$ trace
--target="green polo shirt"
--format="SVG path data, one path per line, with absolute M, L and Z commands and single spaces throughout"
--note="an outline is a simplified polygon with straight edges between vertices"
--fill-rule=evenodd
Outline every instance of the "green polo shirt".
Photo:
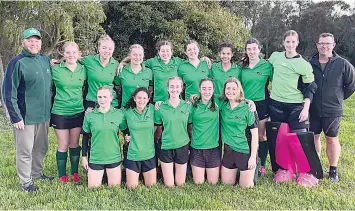
M 85 116 L 83 126 L 83 130 L 87 133 L 91 133 L 92 135 L 91 139 L 90 158 L 90 163 L 99 164 L 109 164 L 122 161 L 121 157 L 119 140 L 118 135 L 119 127 L 123 121 L 123 113 L 121 110 L 111 107 L 107 113 L 102 113 L 96 108 Z
M 230 68 L 226 71 L 225 72 L 222 66 L 222 62 L 220 62 L 212 64 L 210 75 L 211 76 L 209 77 L 214 79 L 214 89 L 215 87 L 214 93 L 218 95 L 220 95 L 223 93 L 223 89 L 225 81 L 230 77 L 234 77 L 238 79 L 241 69 L 239 66 L 233 63 L 232 64 Z
M 168 100 L 167 83 L 168 79 L 170 78 L 178 75 L 177 72 L 179 65 L 184 61 L 178 57 L 172 57 L 167 65 L 163 62 L 159 56 L 156 56 L 156 57 L 149 59 L 144 62 L 145 65 L 151 69 L 152 69 L 153 73 L 154 91 L 154 99 L 153 97 L 154 102 L 163 101 Z
M 52 113 L 57 115 L 70 116 L 80 113 L 84 111 L 83 102 L 83 95 L 82 90 L 84 83 L 86 79 L 86 71 L 83 65 L 78 63 L 76 68 L 74 72 L 73 72 L 65 65 L 65 61 L 62 61 L 62 63 L 54 66 L 52 69 L 52 79 L 55 86 L 56 92 L 52 109 Z
M 127 158 L 134 161 L 142 161 L 150 159 L 155 156 L 154 133 L 154 106 L 150 104 L 143 110 L 143 112 L 141 115 L 135 108 L 123 109 L 124 117 L 124 123 L 121 128 L 124 129 L 128 126 L 130 133 L 131 138 L 128 149 Z
M 188 100 L 190 99 L 190 95 L 195 94 L 199 94 L 199 86 L 200 80 L 204 78 L 208 78 L 210 70 L 209 71 L 208 65 L 206 61 L 201 61 L 200 59 L 200 62 L 196 69 L 195 65 L 194 67 L 189 61 L 186 61 L 182 62 L 178 69 L 178 75 L 184 82 L 186 86 L 185 91 L 185 99 Z
M 86 97 L 86 100 L 96 102 L 97 104 L 97 89 L 102 86 L 109 86 L 112 90 L 114 86 L 113 82 L 115 78 L 118 66 L 118 62 L 112 57 L 111 57 L 109 62 L 108 63 L 105 67 L 102 66 L 100 62 L 100 58 L 99 54 L 95 54 L 97 55 L 89 55 L 84 57 L 81 61 L 81 62 L 85 67 L 87 71 L 88 89 L 88 93 Z M 116 97 L 116 93 L 114 91 L 113 94 L 113 100 L 111 104 L 113 106 L 118 106 L 118 101 Z
M 189 122 L 192 122 L 192 139 L 191 146 L 195 149 L 210 149 L 218 147 L 219 143 L 219 111 L 218 102 L 215 102 L 216 106 L 216 110 L 214 111 L 210 110 L 211 104 L 212 104 L 211 99 L 207 105 L 202 103 L 202 101 L 200 101 L 193 107 L 192 112 L 190 116 Z
M 252 125 L 255 121 L 254 113 L 249 111 L 248 106 L 243 100 L 239 105 L 232 110 L 229 103 L 228 103 L 221 107 L 221 128 L 222 138 L 223 142 L 231 147 L 234 151 L 242 153 L 249 153 L 249 146 L 245 135 L 245 131 L 247 127 Z
M 245 98 L 254 101 L 258 101 L 265 100 L 268 96 L 266 95 L 267 91 L 267 87 L 269 83 L 272 79 L 272 65 L 267 61 L 261 58 L 259 62 L 252 68 L 248 67 L 248 66 L 242 69 L 240 75 L 240 80 L 242 84 L 243 89 Z
M 303 103 L 304 99 L 303 95 L 300 90 L 297 89 L 299 76 L 302 76 L 303 83 L 310 83 L 314 81 L 314 77 L 312 68 L 310 64 L 306 60 L 301 57 L 297 58 L 286 58 L 285 52 L 274 52 L 269 59 L 269 61 L 273 66 L 274 72 L 272 81 L 271 98 L 277 101 L 287 103 Z
M 154 119 L 156 124 L 162 124 L 164 128 L 162 136 L 162 145 L 161 149 L 165 150 L 176 149 L 184 146 L 189 143 L 189 137 L 187 131 L 187 126 L 190 113 L 192 109 L 192 105 L 187 103 L 181 99 L 179 105 L 175 108 L 170 104 L 168 100 L 163 102 L 160 106 L 159 110 L 155 110 Z
M 143 87 L 148 88 L 152 81 L 152 70 L 142 65 L 142 69 L 137 73 L 134 73 L 131 68 L 130 63 L 123 68 L 121 73 L 118 75 L 120 76 L 115 79 L 115 84 L 120 85 L 121 85 L 122 89 L 122 107 L 125 106 L 128 101 L 131 97 L 132 93 L 139 87 Z

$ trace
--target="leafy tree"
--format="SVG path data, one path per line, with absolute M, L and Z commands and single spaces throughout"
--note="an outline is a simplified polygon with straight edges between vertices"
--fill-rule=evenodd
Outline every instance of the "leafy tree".
M 173 41 L 175 55 L 180 56 L 184 56 L 183 46 L 188 39 L 194 39 L 201 44 L 201 54 L 209 56 L 212 58 L 216 57 L 218 44 L 223 41 L 228 41 L 233 42 L 236 46 L 241 47 L 244 41 L 249 35 L 247 30 L 243 27 L 241 19 L 233 15 L 224 8 L 221 7 L 218 2 L 109 2 L 104 7 L 107 15 L 107 19 L 103 26 L 108 34 L 113 37 L 116 43 L 116 56 L 120 58 L 124 57 L 127 53 L 129 45 L 136 43 L 142 44 L 146 51 L 146 57 L 151 57 L 157 54 L 154 45 L 158 40 L 167 39 Z

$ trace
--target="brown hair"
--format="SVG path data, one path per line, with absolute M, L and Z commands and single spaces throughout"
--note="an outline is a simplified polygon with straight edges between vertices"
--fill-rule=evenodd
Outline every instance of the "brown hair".
M 184 50 L 186 53 L 187 47 L 190 43 L 191 44 L 197 44 L 195 45 L 199 48 L 197 49 L 200 49 L 200 47 L 197 41 L 193 40 L 188 40 L 184 46 Z
M 165 45 L 166 45 L 170 46 L 172 53 L 173 51 L 173 46 L 171 42 L 166 40 L 162 40 L 164 41 L 158 41 L 155 46 L 157 51 L 160 51 L 160 48 Z
M 216 105 L 214 97 L 214 95 L 212 95 L 211 100 L 211 105 L 210 110 L 212 111 L 216 111 Z M 199 84 L 199 88 L 201 88 L 202 83 L 206 81 L 208 81 L 212 83 L 214 89 L 214 83 L 213 79 L 209 78 L 203 78 L 205 79 L 201 79 Z M 193 103 L 193 107 L 197 107 L 197 105 L 201 100 L 201 96 Z
M 61 54 L 64 55 L 65 49 L 69 46 L 73 46 L 77 48 L 79 56 L 83 55 L 82 54 L 82 52 L 81 52 L 79 47 L 77 43 L 70 41 L 66 41 L 68 42 L 65 42 L 61 49 Z
M 226 86 L 229 83 L 236 83 L 239 90 L 239 95 L 236 101 L 239 102 L 243 101 L 244 100 L 245 100 L 244 96 L 244 92 L 240 81 L 237 79 L 233 77 L 231 77 L 227 79 L 224 84 L 223 91 L 221 98 L 222 99 L 226 101 L 227 101 L 227 98 L 225 94 Z
M 319 38 L 327 37 L 331 37 L 334 39 L 332 40 L 336 40 L 334 38 L 334 35 L 330 33 L 323 33 L 319 35 Z
M 299 37 L 298 33 L 294 30 L 289 30 L 287 31 L 286 31 L 283 37 L 283 41 L 284 39 L 285 41 L 286 37 L 290 36 L 294 36 L 298 38 L 297 39 L 299 42 Z
M 134 97 L 136 97 L 136 96 L 140 91 L 141 93 L 141 91 L 146 93 L 148 97 L 148 102 L 149 104 L 150 94 L 147 88 L 143 87 L 138 87 L 132 94 L 130 99 L 129 99 L 124 107 L 126 109 L 133 108 L 131 109 L 136 108 L 136 102 L 134 101 Z
M 102 42 L 107 41 L 111 41 L 114 45 L 115 47 L 115 44 L 111 37 L 109 35 L 105 34 L 106 35 L 101 35 L 98 41 L 98 48 L 100 48 L 100 47 L 102 43 Z
M 249 44 L 253 44 L 253 43 L 257 44 L 257 45 L 260 51 L 261 47 L 259 41 L 255 38 L 251 38 L 249 39 L 245 42 L 245 46 L 244 51 L 245 49 L 244 55 L 241 60 L 240 60 L 242 64 L 242 68 L 244 68 L 248 66 L 249 66 L 249 58 L 246 52 L 247 45 Z

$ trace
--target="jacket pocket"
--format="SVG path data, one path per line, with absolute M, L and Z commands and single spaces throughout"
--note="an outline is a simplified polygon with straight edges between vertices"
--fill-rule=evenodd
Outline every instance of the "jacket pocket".
M 324 109 L 329 110 L 337 110 L 341 109 L 341 104 L 342 100 L 340 98 L 340 93 L 338 93 L 338 89 L 328 89 L 323 91 L 322 104 L 324 108 Z

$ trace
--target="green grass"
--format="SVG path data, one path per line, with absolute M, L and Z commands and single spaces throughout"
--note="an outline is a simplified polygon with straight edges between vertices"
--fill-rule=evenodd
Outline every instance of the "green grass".
M 97 189 L 89 190 L 86 186 L 86 177 L 82 169 L 80 169 L 83 185 L 75 186 L 71 183 L 66 185 L 60 185 L 57 180 L 50 182 L 37 181 L 40 191 L 34 194 L 21 192 L 15 166 L 15 149 L 11 127 L 4 118 L 0 117 L 0 152 L 1 156 L 0 175 L 0 209 L 106 209 L 225 209 L 327 209 L 355 209 L 355 173 L 354 169 L 355 153 L 355 107 L 355 95 L 352 98 L 346 101 L 344 116 L 341 127 L 340 137 L 342 146 L 342 153 L 339 165 L 339 173 L 342 180 L 338 183 L 331 183 L 328 179 L 323 179 L 318 187 L 310 189 L 299 187 L 293 182 L 286 184 L 276 184 L 272 182 L 272 175 L 270 171 L 270 164 L 268 164 L 268 174 L 260 180 L 256 187 L 246 190 L 242 190 L 238 186 L 212 185 L 194 185 L 189 177 L 186 185 L 182 187 L 169 189 L 160 184 L 148 189 L 141 185 L 137 190 L 127 190 L 123 186 L 112 188 L 105 186 Z M 44 162 L 45 173 L 49 175 L 56 175 L 55 153 L 56 149 L 56 136 L 51 128 L 50 135 L 50 148 Z M 323 145 L 321 158 L 325 174 L 327 177 L 328 163 Z

